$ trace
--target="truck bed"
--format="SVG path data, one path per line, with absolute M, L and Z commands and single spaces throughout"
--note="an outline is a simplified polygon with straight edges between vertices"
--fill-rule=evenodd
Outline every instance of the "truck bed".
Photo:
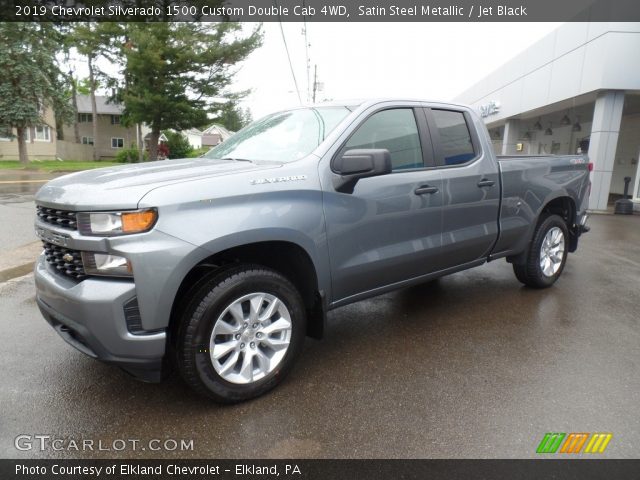
M 494 249 L 495 255 L 508 255 L 524 250 L 534 228 L 536 216 L 542 206 L 547 204 L 554 198 L 563 196 L 573 199 L 573 204 L 563 208 L 574 208 L 573 215 L 584 212 L 588 207 L 588 197 L 590 188 L 589 175 L 591 167 L 586 155 L 509 155 L 507 156 L 497 156 L 502 192 L 499 227 L 500 233 Z

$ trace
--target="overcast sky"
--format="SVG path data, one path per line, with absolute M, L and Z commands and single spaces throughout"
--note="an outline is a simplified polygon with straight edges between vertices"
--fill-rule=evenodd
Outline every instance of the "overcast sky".
M 450 100 L 560 25 L 553 23 L 307 23 L 307 38 L 309 43 L 310 83 L 313 82 L 313 66 L 318 64 L 318 80 L 324 84 L 324 90 L 317 95 L 317 99 L 347 99 L 396 96 L 437 100 Z M 238 89 L 250 88 L 254 91 L 243 103 L 252 110 L 254 119 L 276 110 L 299 104 L 281 33 L 279 23 L 264 23 L 264 46 L 252 54 L 237 74 Z M 303 103 L 307 101 L 307 76 L 303 23 L 282 23 Z
M 314 65 L 318 66 L 318 79 L 325 87 L 317 96 L 317 100 L 330 99 L 336 100 L 387 97 L 401 97 L 448 101 L 561 25 L 557 23 L 370 23 L 307 23 L 307 32 L 309 64 L 309 84 L 307 78 L 304 24 L 286 22 L 282 25 L 303 104 L 307 102 L 307 88 L 312 86 Z M 255 51 L 239 69 L 236 79 L 235 91 L 251 89 L 252 93 L 242 103 L 250 109 L 255 119 L 272 112 L 300 104 L 288 61 L 279 23 L 271 22 L 263 24 L 264 34 L 263 46 Z M 83 62 L 74 61 L 77 76 L 86 77 L 88 73 Z M 104 69 L 114 74 L 114 69 L 102 64 Z M 256 24 L 246 24 L 247 32 Z

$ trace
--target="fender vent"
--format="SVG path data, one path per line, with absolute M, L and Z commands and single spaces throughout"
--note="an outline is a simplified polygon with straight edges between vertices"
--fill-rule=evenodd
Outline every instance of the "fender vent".
M 128 331 L 133 334 L 137 334 L 144 333 L 142 326 L 140 313 L 138 304 L 137 297 L 134 297 L 123 305 L 124 314 L 127 326 Z

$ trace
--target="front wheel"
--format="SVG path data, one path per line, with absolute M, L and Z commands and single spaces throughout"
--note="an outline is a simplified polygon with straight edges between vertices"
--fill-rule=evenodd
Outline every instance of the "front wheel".
M 565 221 L 559 215 L 549 215 L 542 218 L 538 224 L 524 262 L 513 264 L 514 273 L 519 280 L 526 285 L 535 288 L 545 288 L 551 286 L 560 277 L 566 262 L 568 251 L 568 230 Z
M 222 403 L 240 402 L 263 394 L 277 385 L 289 371 L 304 339 L 306 327 L 305 309 L 300 296 L 295 287 L 284 277 L 275 271 L 258 266 L 244 265 L 223 272 L 207 281 L 190 296 L 178 333 L 177 346 L 178 367 L 186 383 L 199 392 Z

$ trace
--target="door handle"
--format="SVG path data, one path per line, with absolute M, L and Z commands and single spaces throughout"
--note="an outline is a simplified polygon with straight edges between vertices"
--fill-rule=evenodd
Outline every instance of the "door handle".
M 495 183 L 495 181 L 487 179 L 483 179 L 478 182 L 477 186 L 481 188 L 484 187 L 490 187 L 494 185 Z
M 424 185 L 415 189 L 414 192 L 416 195 L 433 194 L 438 192 L 439 191 L 438 187 L 426 185 Z

